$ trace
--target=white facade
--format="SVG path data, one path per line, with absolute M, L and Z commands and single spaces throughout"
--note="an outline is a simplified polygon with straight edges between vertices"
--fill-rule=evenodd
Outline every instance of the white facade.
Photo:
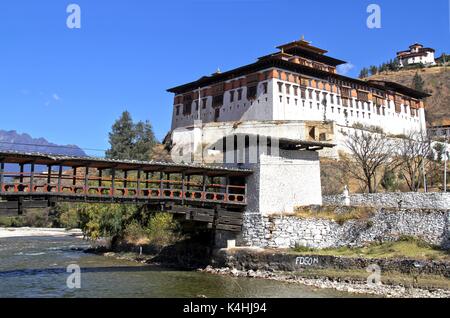
M 379 113 L 374 106 L 373 101 L 363 102 L 352 96 L 349 107 L 343 107 L 340 92 L 334 93 L 326 90 L 306 86 L 306 93 L 302 95 L 299 85 L 279 79 L 271 78 L 259 83 L 257 87 L 257 95 L 255 100 L 251 101 L 247 99 L 247 87 L 224 91 L 223 104 L 220 108 L 219 116 L 215 119 L 215 111 L 212 107 L 212 96 L 207 97 L 207 104 L 203 105 L 203 98 L 200 102 L 200 118 L 203 123 L 220 122 L 261 121 L 269 120 L 282 121 L 334 121 L 337 125 L 350 126 L 357 124 L 380 127 L 388 134 L 405 134 L 411 131 L 426 131 L 424 109 L 420 107 L 414 115 L 410 106 L 406 104 L 401 104 L 399 113 L 396 110 L 394 101 L 385 99 Z M 174 105 L 172 121 L 172 130 L 181 127 L 193 126 L 195 120 L 199 119 L 197 108 L 198 101 L 192 101 L 192 111 L 190 115 L 184 115 L 182 111 L 183 104 Z M 234 98 L 231 102 L 231 91 L 234 91 Z M 310 78 L 321 83 L 320 79 Z M 237 96 L 240 89 L 240 98 Z
M 182 108 L 183 104 L 174 105 L 172 120 L 172 129 L 193 125 L 194 121 L 200 119 L 203 123 L 218 122 L 240 121 L 263 120 L 273 120 L 273 111 L 272 107 L 273 101 L 273 80 L 268 80 L 258 84 L 257 89 L 257 99 L 251 102 L 246 98 L 247 94 L 247 87 L 243 87 L 226 91 L 224 93 L 223 100 L 223 104 L 220 108 L 220 112 L 219 117 L 215 121 L 215 110 L 212 106 L 212 96 L 202 98 L 192 101 L 192 111 L 190 115 L 183 115 Z M 201 105 L 197 109 L 197 104 Z M 267 92 L 265 89 L 267 83 Z M 233 98 L 230 97 L 233 93 Z M 206 99 L 206 105 L 204 102 Z
M 318 153 L 313 151 L 293 151 L 281 150 L 278 156 L 261 155 L 257 164 L 248 165 L 244 166 L 253 170 L 254 172 L 248 179 L 248 201 L 247 212 L 258 212 L 264 215 L 268 215 L 276 213 L 293 213 L 296 207 L 322 204 L 321 180 L 320 175 L 320 164 Z

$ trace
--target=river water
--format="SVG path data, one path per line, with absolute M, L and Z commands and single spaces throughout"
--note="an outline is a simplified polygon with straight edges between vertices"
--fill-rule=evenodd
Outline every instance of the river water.
M 257 279 L 218 276 L 200 272 L 172 270 L 164 268 L 139 264 L 134 262 L 96 255 L 84 253 L 80 250 L 89 247 L 89 243 L 80 239 L 71 237 L 22 237 L 0 239 L 0 297 L 149 297 L 252 297 L 295 297 L 299 298 L 320 297 L 348 297 L 349 294 L 328 290 L 321 290 L 296 284 Z M 70 289 L 67 285 L 67 280 L 71 273 L 66 272 L 69 264 L 75 264 L 81 267 L 80 283 L 82 288 Z

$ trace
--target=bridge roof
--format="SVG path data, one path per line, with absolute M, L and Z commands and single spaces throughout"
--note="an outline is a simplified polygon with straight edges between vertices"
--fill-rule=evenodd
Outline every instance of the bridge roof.
M 52 155 L 41 153 L 29 153 L 10 151 L 0 151 L 0 162 L 9 163 L 45 165 L 75 167 L 87 167 L 101 169 L 110 169 L 115 168 L 121 170 L 136 170 L 140 169 L 145 172 L 160 172 L 173 173 L 200 174 L 205 173 L 210 176 L 246 176 L 252 174 L 252 170 L 245 169 L 231 168 L 219 166 L 198 164 L 181 164 L 166 162 L 127 160 L 120 160 L 91 157 L 79 157 L 59 155 Z

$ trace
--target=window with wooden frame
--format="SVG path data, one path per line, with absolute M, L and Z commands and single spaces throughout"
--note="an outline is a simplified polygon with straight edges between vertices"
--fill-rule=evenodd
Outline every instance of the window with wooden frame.
M 346 97 L 343 97 L 341 98 L 342 102 L 342 106 L 347 107 L 349 107 L 350 103 L 350 99 Z
M 384 98 L 380 96 L 374 95 L 373 96 L 372 100 L 374 104 L 378 106 L 382 106 L 384 103 Z
M 369 100 L 368 96 L 368 92 L 366 92 L 358 90 L 357 93 L 357 99 L 364 102 L 368 102 Z
M 211 89 L 211 95 L 215 96 L 222 95 L 223 95 L 224 91 L 224 83 L 218 83 L 220 84 L 213 85 Z
M 237 92 L 238 94 L 237 99 L 239 102 L 242 98 L 242 89 L 238 89 Z
M 283 91 L 283 83 L 281 82 L 276 83 L 278 84 L 279 92 L 280 93 L 284 92 Z
M 263 85 L 263 94 L 267 94 L 268 92 L 268 84 L 269 83 L 265 82 L 261 85 Z
M 212 106 L 213 108 L 220 107 L 223 105 L 223 99 L 224 95 L 222 94 L 214 96 L 213 95 Z
M 306 87 L 302 86 L 300 87 L 301 97 L 302 99 L 306 99 Z
M 183 95 L 183 115 L 191 115 L 192 111 L 192 101 L 193 97 L 192 94 L 185 94 L 187 95 Z
M 341 87 L 340 89 L 341 93 L 341 97 L 346 98 L 351 98 L 351 88 L 349 87 Z
M 257 86 L 258 85 L 254 84 L 251 86 L 247 86 L 247 100 L 251 100 L 249 101 L 256 99 L 257 93 Z
M 206 109 L 207 105 L 207 98 L 203 98 L 202 101 L 202 108 L 205 109 Z
M 234 95 L 235 91 L 231 91 L 229 92 L 230 98 L 230 102 L 231 104 L 234 100 Z

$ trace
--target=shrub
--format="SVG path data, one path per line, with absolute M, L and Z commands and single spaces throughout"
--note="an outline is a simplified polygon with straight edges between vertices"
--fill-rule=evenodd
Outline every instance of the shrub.
M 10 217 L 0 216 L 0 227 L 12 227 L 13 219 L 14 218 Z
M 148 243 L 147 231 L 146 230 L 137 220 L 133 220 L 132 222 L 125 227 L 124 234 L 124 238 L 128 243 L 143 244 Z
M 61 203 L 63 204 L 58 204 L 55 209 L 56 218 L 55 222 L 55 226 L 60 227 L 71 229 L 80 227 L 80 217 L 78 209 L 72 205 L 67 203 Z
M 32 227 L 51 227 L 51 222 L 49 222 L 48 211 L 45 209 L 30 209 L 25 212 L 24 220 L 26 225 Z
M 151 244 L 160 249 L 173 243 L 180 239 L 178 232 L 178 223 L 173 220 L 173 215 L 166 213 L 157 213 L 150 218 L 147 226 L 147 230 L 148 238 Z
M 417 237 L 406 235 L 401 235 L 398 239 L 397 241 L 400 242 L 406 242 L 415 244 L 419 247 L 424 248 L 428 248 L 432 247 L 431 244 L 428 243 L 421 239 Z

